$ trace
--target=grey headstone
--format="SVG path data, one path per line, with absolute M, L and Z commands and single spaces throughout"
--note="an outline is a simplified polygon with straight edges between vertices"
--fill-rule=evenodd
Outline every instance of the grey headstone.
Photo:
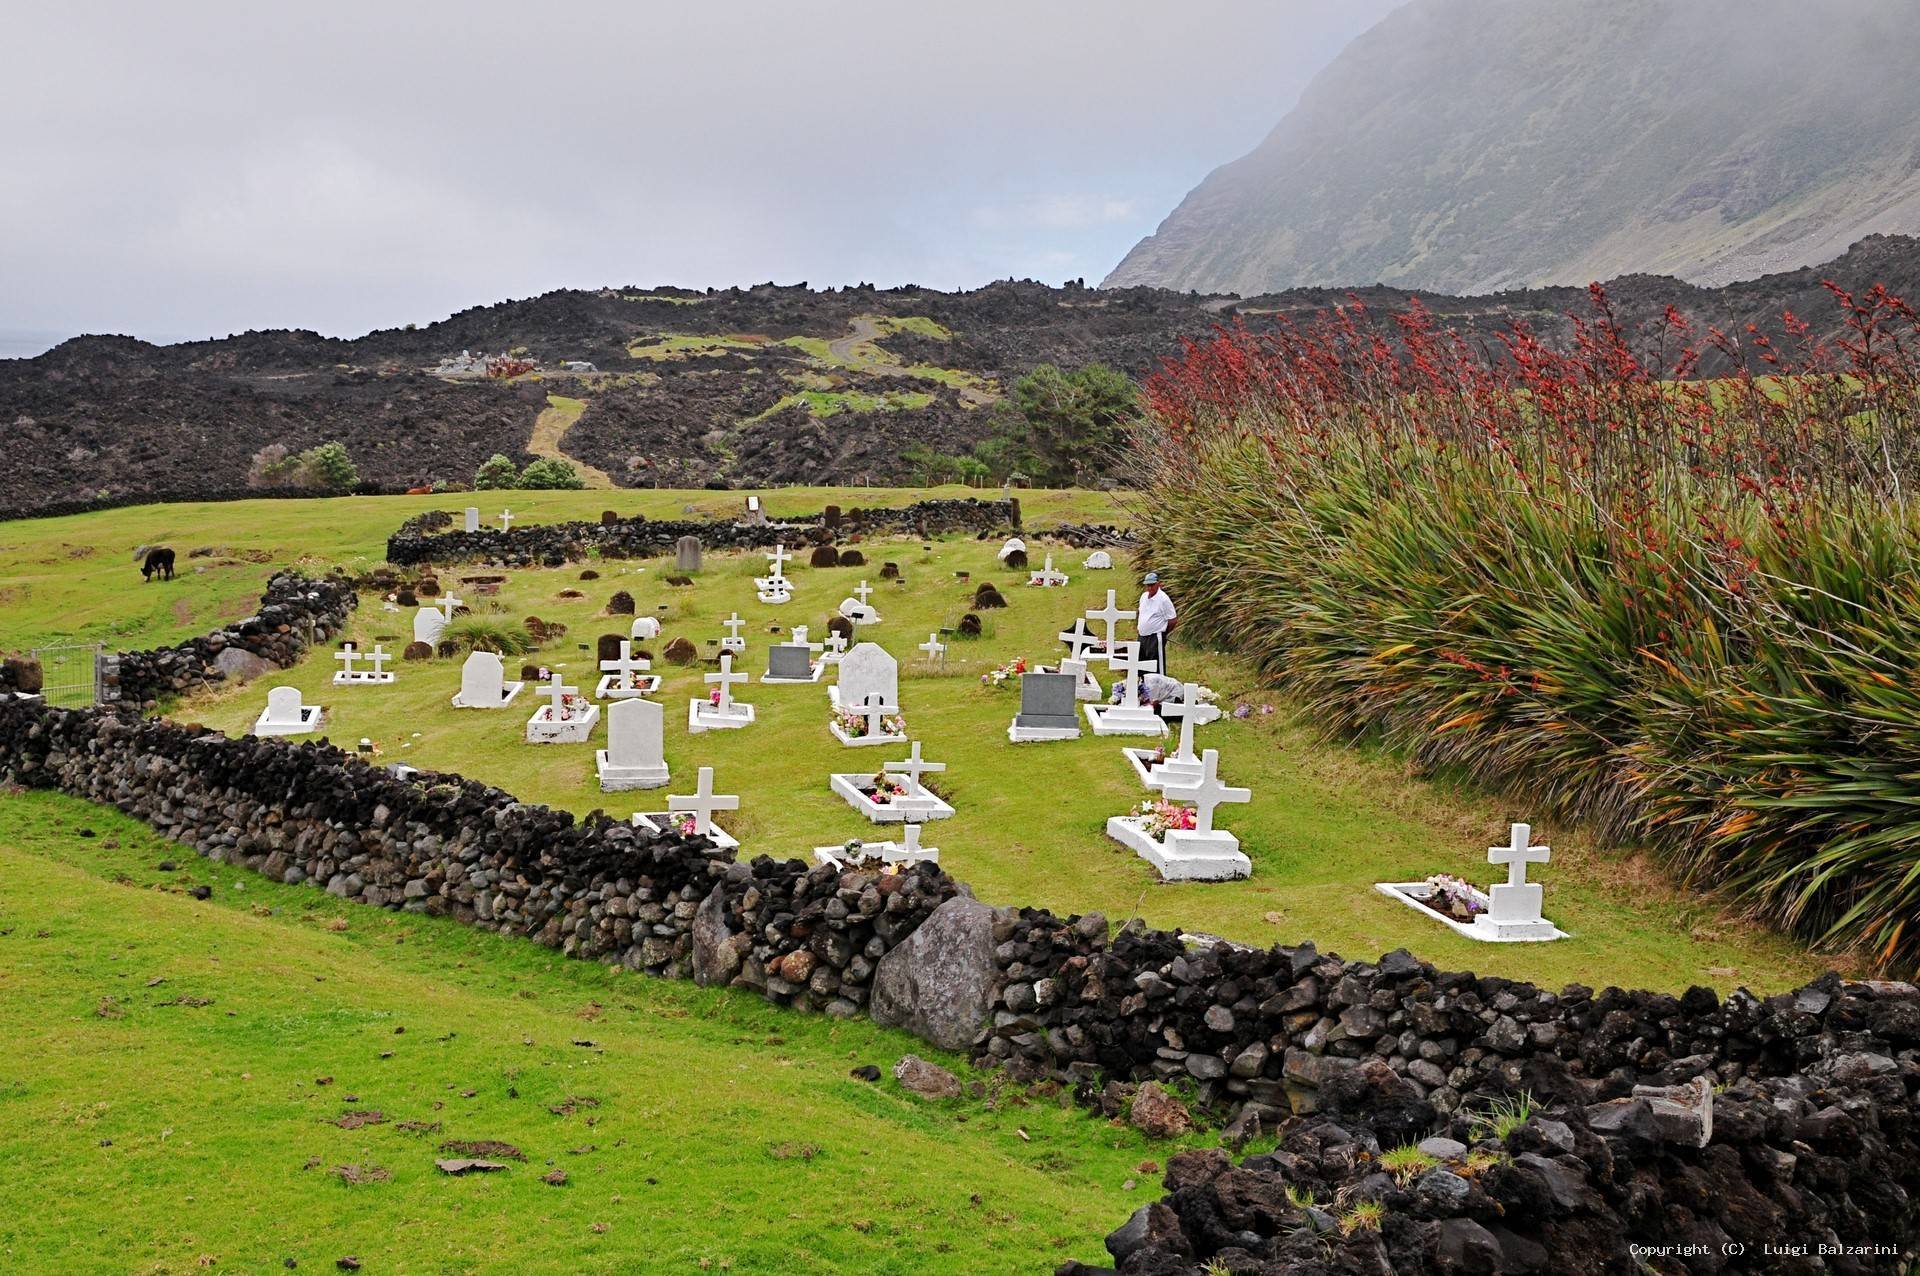
M 1034 729 L 1076 729 L 1080 723 L 1076 698 L 1076 679 L 1073 674 L 1028 672 L 1022 675 L 1020 712 L 1016 720 L 1018 727 Z
M 767 677 L 789 679 L 806 679 L 811 677 L 810 649 L 805 646 L 790 644 L 776 644 L 768 647 Z
M 697 571 L 702 568 L 702 546 L 697 537 L 687 535 L 680 538 L 676 543 L 676 569 L 682 572 Z

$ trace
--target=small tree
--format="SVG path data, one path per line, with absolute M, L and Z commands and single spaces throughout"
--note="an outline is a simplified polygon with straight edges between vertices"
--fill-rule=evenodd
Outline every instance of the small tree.
M 520 471 L 511 459 L 503 454 L 496 453 L 482 463 L 476 472 L 473 485 L 476 490 L 507 489 L 518 488 L 521 478 Z
M 249 486 L 267 488 L 285 486 L 293 479 L 298 461 L 290 457 L 288 448 L 282 443 L 273 443 L 262 448 L 254 454 L 250 464 L 247 479 Z
M 331 441 L 300 453 L 298 458 L 297 471 L 302 485 L 334 491 L 346 491 L 358 482 L 357 468 L 344 445 L 337 441 Z
M 585 483 L 571 463 L 558 458 L 542 458 L 531 462 L 519 476 L 519 486 L 524 489 L 580 489 L 585 487 Z
M 1095 363 L 1068 372 L 1050 364 L 1039 365 L 1015 384 L 1011 403 L 1018 416 L 1016 445 L 1005 450 L 1009 461 L 1021 453 L 1019 468 L 1045 486 L 1071 486 L 1098 475 L 1108 468 L 1127 424 L 1136 413 L 1136 389 L 1128 376 L 1106 365 Z

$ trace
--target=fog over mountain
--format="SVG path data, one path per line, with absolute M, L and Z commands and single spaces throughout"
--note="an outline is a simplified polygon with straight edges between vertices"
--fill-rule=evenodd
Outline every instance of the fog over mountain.
M 1254 151 L 1214 171 L 1105 280 L 1107 286 L 1141 285 L 1250 294 L 1305 285 L 1385 284 L 1468 293 L 1660 272 L 1711 285 L 1827 260 L 1868 233 L 1920 231 L 1920 79 L 1910 71 L 1919 0 L 1413 0 L 1356 40 L 1312 83 L 1297 106 Z

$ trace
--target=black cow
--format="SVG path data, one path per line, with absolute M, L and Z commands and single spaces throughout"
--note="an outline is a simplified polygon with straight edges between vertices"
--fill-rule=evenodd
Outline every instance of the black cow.
M 174 576 L 175 551 L 165 547 L 156 547 L 147 551 L 141 568 L 143 579 L 150 581 L 156 573 L 160 574 L 163 580 L 172 580 Z

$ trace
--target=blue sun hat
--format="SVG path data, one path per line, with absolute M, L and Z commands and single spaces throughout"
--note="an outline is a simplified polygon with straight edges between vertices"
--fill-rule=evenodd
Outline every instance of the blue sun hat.
M 1143 579 L 1143 584 L 1158 584 L 1160 579 L 1157 572 L 1149 571 Z

